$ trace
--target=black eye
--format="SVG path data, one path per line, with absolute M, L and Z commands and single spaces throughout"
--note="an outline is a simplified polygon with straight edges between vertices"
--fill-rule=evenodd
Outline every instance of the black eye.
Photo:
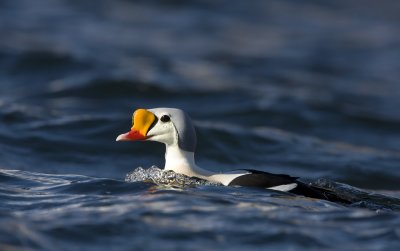
M 163 122 L 169 122 L 170 121 L 170 117 L 168 115 L 164 115 L 159 119 Z

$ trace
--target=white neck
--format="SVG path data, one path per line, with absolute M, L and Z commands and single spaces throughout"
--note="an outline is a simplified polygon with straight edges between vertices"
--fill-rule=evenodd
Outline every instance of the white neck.
M 180 149 L 177 144 L 172 144 L 170 145 L 166 144 L 165 165 L 165 170 L 171 170 L 177 173 L 185 175 L 191 177 L 195 177 L 217 183 L 220 183 L 224 185 L 228 185 L 231 181 L 237 177 L 241 176 L 249 173 L 246 171 L 238 171 L 225 174 L 216 173 L 203 169 L 199 167 L 195 164 L 194 156 L 194 152 L 190 152 Z
M 207 170 L 202 169 L 195 164 L 194 152 L 190 152 L 180 149 L 176 143 L 172 145 L 166 145 L 165 164 L 165 170 L 171 170 L 177 173 L 183 174 L 192 177 L 196 177 L 205 179 L 214 174 Z

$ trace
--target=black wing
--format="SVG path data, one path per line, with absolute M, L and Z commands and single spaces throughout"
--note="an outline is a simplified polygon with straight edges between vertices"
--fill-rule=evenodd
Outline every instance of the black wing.
M 298 177 L 292 177 L 288 175 L 282 174 L 275 174 L 254 170 L 244 169 L 250 173 L 238 177 L 234 179 L 230 182 L 229 186 L 239 186 L 256 187 L 260 187 L 267 188 L 277 186 L 290 184 L 295 183 Z
M 291 193 L 308 197 L 326 200 L 336 202 L 347 204 L 351 203 L 351 202 L 338 196 L 332 191 L 317 187 L 306 184 L 297 180 L 299 177 L 294 177 L 284 174 L 274 174 L 256 170 L 246 169 L 244 170 L 250 173 L 238 177 L 232 180 L 229 184 L 229 186 L 237 186 L 256 187 L 269 188 L 282 185 L 286 185 L 294 183 L 298 185 L 293 189 L 289 191 Z

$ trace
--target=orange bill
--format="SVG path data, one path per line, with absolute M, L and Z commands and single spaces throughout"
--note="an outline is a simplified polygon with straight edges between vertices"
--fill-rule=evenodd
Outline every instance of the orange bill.
M 130 132 L 123 134 L 119 135 L 116 140 L 119 141 L 130 141 L 143 140 L 148 139 L 147 134 L 150 129 L 152 125 L 156 120 L 156 116 L 152 113 L 145 109 L 139 109 L 134 112 L 132 119 L 133 124 L 131 129 Z

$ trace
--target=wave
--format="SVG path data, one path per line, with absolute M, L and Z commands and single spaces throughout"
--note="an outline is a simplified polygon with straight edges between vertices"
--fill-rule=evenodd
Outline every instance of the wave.
M 371 210 L 389 210 L 400 211 L 400 199 L 372 192 L 368 192 L 349 185 L 332 181 L 325 179 L 321 179 L 310 183 L 313 186 L 327 190 L 339 198 L 351 202 L 351 207 L 367 208 Z M 145 169 L 139 167 L 126 175 L 125 181 L 130 182 L 151 182 L 163 186 L 174 187 L 182 189 L 190 187 L 207 186 L 219 186 L 219 184 L 215 184 L 198 178 L 193 178 L 170 171 L 165 171 L 155 166 Z
M 192 182 L 190 186 L 176 186 L 156 185 L 155 182 L 143 182 L 151 175 L 156 174 L 152 178 L 160 177 L 159 171 L 154 168 L 147 171 L 138 167 L 134 176 L 128 174 L 127 179 L 134 177 L 134 182 L 129 182 L 78 175 L 58 175 L 12 170 L 0 170 L 0 194 L 2 203 L 0 205 L 0 248 L 52 250 L 56 244 L 68 250 L 77 248 L 94 249 L 101 249 L 112 243 L 114 247 L 138 246 L 146 238 L 153 239 L 162 236 L 169 237 L 157 239 L 156 245 L 150 249 L 156 250 L 161 245 L 171 245 L 171 241 L 181 247 L 189 247 L 195 238 L 213 238 L 215 230 L 238 245 L 249 245 L 254 248 L 263 245 L 281 245 L 283 240 L 286 245 L 324 248 L 341 246 L 345 249 L 353 246 L 364 247 L 368 244 L 358 242 L 361 238 L 373 242 L 397 240 L 399 235 L 393 230 L 398 221 L 398 215 L 390 211 L 398 211 L 399 200 L 378 195 L 364 197 L 364 202 L 347 207 L 326 201 L 311 199 L 282 192 L 259 189 L 217 186 L 200 183 L 196 180 L 185 180 Z M 359 190 L 354 194 L 354 187 L 345 187 L 345 194 L 359 198 Z M 346 241 L 334 244 L 329 238 L 333 230 L 336 237 Z M 337 192 L 343 188 L 343 184 L 327 182 L 327 186 L 334 186 Z M 166 178 L 170 181 L 172 176 L 168 174 Z M 323 181 L 318 181 L 319 185 L 324 186 Z M 191 239 L 190 245 L 184 241 Z M 208 247 L 207 241 L 202 247 Z M 146 175 L 140 177 L 139 173 Z

